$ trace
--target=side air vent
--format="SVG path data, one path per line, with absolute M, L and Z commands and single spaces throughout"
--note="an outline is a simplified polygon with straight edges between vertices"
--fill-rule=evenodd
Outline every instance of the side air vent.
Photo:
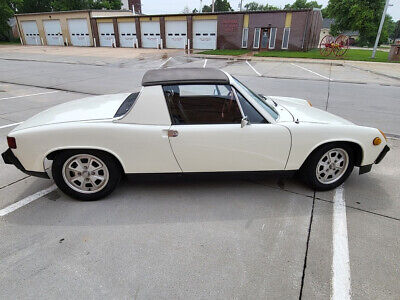
M 114 116 L 114 118 L 123 116 L 124 115 L 127 113 L 135 102 L 139 94 L 139 92 L 135 92 L 137 93 L 133 93 L 128 96 L 121 105 Z

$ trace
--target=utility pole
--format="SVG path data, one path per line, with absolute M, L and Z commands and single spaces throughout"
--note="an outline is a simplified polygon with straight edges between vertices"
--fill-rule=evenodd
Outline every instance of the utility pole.
M 372 58 L 375 58 L 375 56 L 378 44 L 380 39 L 381 33 L 384 23 L 387 11 L 389 4 L 389 0 L 386 0 L 385 6 L 383 12 L 380 24 L 374 47 L 373 49 Z
M 241 0 L 239 4 L 239 11 L 242 11 L 242 4 L 243 0 Z
M 203 8 L 202 4 L 202 0 L 200 0 L 200 5 L 199 12 L 202 13 L 202 8 Z
M 214 3 L 215 5 L 215 0 L 212 0 L 212 11 L 214 14 L 214 5 L 215 7 Z

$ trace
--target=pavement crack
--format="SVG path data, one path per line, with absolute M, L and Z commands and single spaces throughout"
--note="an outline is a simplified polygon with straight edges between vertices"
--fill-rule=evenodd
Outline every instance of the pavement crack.
M 22 181 L 27 178 L 31 176 L 26 176 L 22 178 L 17 180 L 5 185 L 0 187 L 0 190 L 8 187 L 21 181 Z
M 100 94 L 96 93 L 91 93 L 79 91 L 66 89 L 54 87 L 44 86 L 37 85 L 31 84 L 26 84 L 22 83 L 12 82 L 1 80 L 0 83 L 10 84 L 22 86 L 26 86 L 30 87 L 41 88 L 50 90 L 54 90 L 59 91 L 76 93 L 81 94 L 92 95 L 96 96 L 97 95 L 102 95 Z
M 326 103 L 325 108 L 326 112 L 328 109 L 330 94 L 331 85 L 332 79 L 331 81 L 332 66 L 332 62 L 330 65 L 329 72 L 328 89 Z
M 386 215 L 383 214 L 370 211 L 369 211 L 365 209 L 360 208 L 348 205 L 346 205 L 346 208 L 348 208 L 360 211 L 366 213 L 371 214 L 382 217 L 397 221 L 400 221 L 400 218 L 398 218 Z M 316 200 L 330 203 L 334 203 L 332 202 L 334 201 L 321 198 L 316 197 Z
M 289 190 L 285 188 L 278 187 L 271 185 L 265 184 L 252 180 L 244 180 L 246 181 L 254 184 L 263 186 L 279 190 L 285 192 L 301 196 L 314 199 L 314 196 L 312 196 Z
M 309 245 L 311 232 L 313 220 L 314 209 L 315 205 L 316 193 L 314 190 L 312 207 L 311 211 L 310 220 L 308 231 L 306 246 L 306 250 L 304 260 L 303 268 L 303 272 L 301 281 L 301 285 L 299 297 L 299 300 L 301 300 L 303 295 L 303 291 L 305 278 L 305 274 L 307 266 L 307 261 Z

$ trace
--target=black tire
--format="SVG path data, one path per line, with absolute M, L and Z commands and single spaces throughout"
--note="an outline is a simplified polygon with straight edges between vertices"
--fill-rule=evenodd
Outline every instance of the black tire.
M 349 144 L 343 143 L 330 143 L 321 146 L 314 151 L 307 159 L 300 170 L 299 174 L 302 181 L 312 188 L 318 191 L 325 191 L 333 189 L 339 186 L 349 177 L 353 170 L 354 166 L 355 159 L 354 152 L 352 148 Z M 348 161 L 347 168 L 343 172 L 341 176 L 335 181 L 331 183 L 324 183 L 319 180 L 317 176 L 317 168 L 318 164 L 324 155 L 331 150 L 335 149 L 340 149 L 346 152 L 348 156 Z
M 59 189 L 71 197 L 83 201 L 91 201 L 98 200 L 107 196 L 116 188 L 122 176 L 122 169 L 118 161 L 111 155 L 102 151 L 94 150 L 67 150 L 61 152 L 54 158 L 52 166 L 52 175 L 55 182 Z M 108 180 L 98 192 L 93 191 L 89 193 L 81 192 L 70 187 L 71 183 L 67 183 L 67 179 L 64 179 L 63 172 L 64 164 L 75 156 L 78 155 L 89 155 L 101 160 L 104 164 L 108 173 Z

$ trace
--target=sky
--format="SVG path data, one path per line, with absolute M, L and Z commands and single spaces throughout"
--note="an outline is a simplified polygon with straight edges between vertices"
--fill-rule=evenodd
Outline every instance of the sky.
M 190 10 L 200 7 L 200 0 L 142 0 L 142 12 L 145 14 L 156 14 L 181 13 L 184 7 L 188 6 Z M 247 3 L 254 1 L 264 4 L 266 3 L 283 8 L 285 4 L 294 2 L 294 0 L 267 0 L 269 1 L 261 0 L 243 0 L 243 6 Z M 392 6 L 388 8 L 388 13 L 392 16 L 394 20 L 400 20 L 400 0 L 391 0 Z M 231 5 L 234 10 L 238 10 L 238 7 L 240 0 L 229 0 Z M 328 3 L 328 0 L 316 0 L 325 7 Z M 203 0 L 203 5 L 207 5 L 211 4 L 211 0 Z

